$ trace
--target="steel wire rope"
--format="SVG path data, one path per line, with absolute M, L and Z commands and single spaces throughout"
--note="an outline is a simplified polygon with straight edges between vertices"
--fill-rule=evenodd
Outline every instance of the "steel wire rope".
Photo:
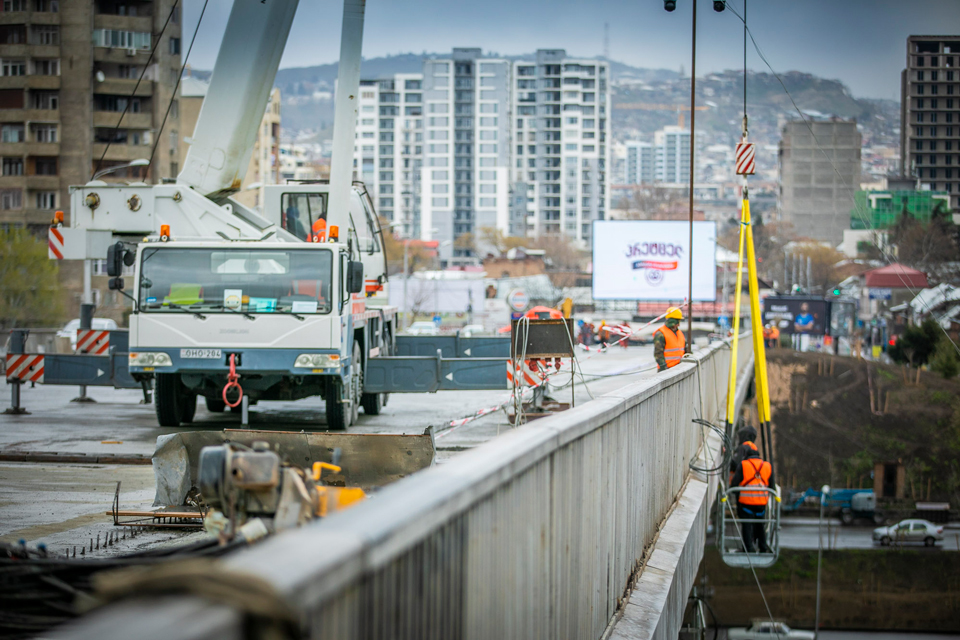
M 134 88 L 130 95 L 118 121 L 114 128 L 114 133 L 118 130 L 142 81 L 147 70 L 148 69 L 165 31 L 173 16 L 178 6 L 179 0 L 175 0 L 170 12 L 153 47 Z M 103 161 L 112 141 L 108 140 L 103 152 L 92 175 L 93 176 L 100 171 Z
M 149 159 L 148 170 L 152 165 L 153 159 L 173 103 L 176 98 L 178 90 L 201 24 L 208 4 L 209 0 L 205 0 L 202 8 L 189 46 L 184 58 L 170 99 L 151 151 Z
M 746 551 L 745 555 L 750 569 L 761 596 L 765 608 L 769 619 L 771 623 L 775 622 L 764 591 L 758 577 L 754 566 L 750 557 L 750 553 Z M 741 532 L 741 527 L 735 513 L 735 511 L 729 501 L 724 498 L 723 502 L 729 510 L 734 523 L 738 537 L 745 550 L 747 548 Z M 777 627 L 773 624 L 774 632 L 779 640 L 781 636 Z M 721 482 L 721 489 L 723 486 L 723 482 Z M 724 551 L 721 548 L 721 555 Z
M 791 102 L 794 108 L 809 131 L 818 149 L 845 186 L 849 190 L 851 185 L 845 179 L 821 145 L 808 120 L 798 106 L 792 95 L 787 88 L 781 77 L 773 68 L 763 53 L 755 39 L 744 18 L 740 16 L 729 2 L 727 6 L 735 16 L 743 22 L 746 31 L 758 55 L 778 81 Z M 867 230 L 875 230 L 862 211 L 855 199 L 853 198 L 854 210 Z M 960 348 L 938 321 L 937 326 L 953 347 L 960 356 Z M 895 264 L 888 253 L 880 246 L 876 245 L 878 250 L 889 267 Z M 902 273 L 896 272 L 898 278 L 904 286 L 916 299 L 917 293 L 904 279 Z M 926 312 L 930 312 L 929 305 L 924 305 Z

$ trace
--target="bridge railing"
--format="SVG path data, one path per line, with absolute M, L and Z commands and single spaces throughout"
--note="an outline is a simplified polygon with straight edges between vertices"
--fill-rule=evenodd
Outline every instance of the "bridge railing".
M 730 347 L 717 341 L 678 366 L 564 412 L 511 431 L 439 465 L 388 486 L 366 502 L 323 521 L 275 537 L 219 562 L 225 580 L 236 583 L 251 573 L 270 584 L 279 598 L 293 606 L 307 637 L 344 639 L 397 638 L 599 639 L 608 626 L 640 561 L 681 489 L 702 441 L 702 429 L 691 421 L 698 416 L 717 421 L 724 414 Z M 64 632 L 66 637 L 87 638 L 134 634 L 141 640 L 176 637 L 207 638 L 240 637 L 243 618 L 234 610 L 197 599 L 175 598 L 166 603 L 136 599 L 96 612 Z M 750 340 L 740 340 L 742 364 L 750 347 Z M 741 367 L 741 377 L 753 373 Z

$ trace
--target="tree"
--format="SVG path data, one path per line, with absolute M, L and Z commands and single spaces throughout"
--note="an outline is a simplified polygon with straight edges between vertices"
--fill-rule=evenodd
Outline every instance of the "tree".
M 930 361 L 930 368 L 941 375 L 944 379 L 950 379 L 956 376 L 960 371 L 960 361 L 957 354 L 956 347 L 946 335 L 942 335 L 938 343 L 933 356 Z
M 891 243 L 897 247 L 897 260 L 901 263 L 926 273 L 939 281 L 949 281 L 955 273 L 957 261 L 960 257 L 955 239 L 956 228 L 943 212 L 943 208 L 939 204 L 929 222 L 924 223 L 914 218 L 905 210 L 891 230 Z
M 914 325 L 908 326 L 892 347 L 888 350 L 888 354 L 895 362 L 916 367 L 920 367 L 927 363 L 936 350 L 942 336 L 942 332 L 936 321 L 928 317 L 920 326 Z
M 7 329 L 34 326 L 58 326 L 62 320 L 63 312 L 58 275 L 58 264 L 48 258 L 47 242 L 39 240 L 23 229 L 12 229 L 5 231 L 0 230 L 0 328 Z
M 658 184 L 647 184 L 634 186 L 626 203 L 626 211 L 622 218 L 636 220 L 665 220 L 686 219 L 689 214 L 688 196 L 684 190 L 667 188 Z
M 403 259 L 405 240 L 398 238 L 389 230 L 389 221 L 381 217 L 380 222 L 383 233 L 384 248 L 387 258 L 388 274 L 402 274 L 404 270 Z M 410 273 L 412 273 L 429 268 L 434 260 L 433 252 L 418 242 L 410 241 L 407 251 L 408 266 Z
M 812 242 L 796 244 L 788 250 L 799 262 L 799 268 L 802 272 L 800 281 L 807 282 L 807 271 L 806 266 L 808 257 L 810 262 L 810 274 L 809 293 L 817 292 L 821 294 L 830 290 L 839 281 L 837 265 L 845 260 L 845 256 L 831 247 Z M 778 265 L 769 267 L 776 272 L 777 267 L 782 267 L 782 257 Z
M 528 240 L 526 244 L 529 248 L 544 250 L 547 263 L 552 270 L 583 271 L 590 257 L 590 252 L 579 249 L 567 235 L 543 235 Z
M 502 255 L 511 249 L 524 246 L 527 242 L 527 238 L 506 235 L 496 227 L 483 227 L 479 229 L 480 235 L 480 244 L 485 247 L 490 249 L 498 255 Z

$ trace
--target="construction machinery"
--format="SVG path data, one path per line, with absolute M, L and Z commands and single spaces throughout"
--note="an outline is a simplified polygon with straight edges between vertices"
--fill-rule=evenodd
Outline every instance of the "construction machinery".
M 640 110 L 663 111 L 676 111 L 678 118 L 678 126 L 683 129 L 685 125 L 685 112 L 691 110 L 690 105 L 647 103 L 623 103 L 614 105 L 614 109 L 619 110 Z M 696 106 L 693 110 L 700 111 L 705 111 L 711 107 L 705 106 Z

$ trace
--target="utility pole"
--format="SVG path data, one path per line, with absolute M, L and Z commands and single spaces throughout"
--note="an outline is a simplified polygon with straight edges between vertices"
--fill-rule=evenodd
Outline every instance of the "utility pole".
M 689 238 L 688 267 L 689 271 L 688 290 L 687 335 L 686 350 L 689 354 L 692 350 L 692 289 L 693 267 L 693 227 L 694 213 L 695 137 L 695 129 L 696 99 L 695 95 L 696 73 L 696 31 L 697 1 L 693 0 L 692 5 L 692 64 L 691 69 L 690 128 L 689 207 Z

